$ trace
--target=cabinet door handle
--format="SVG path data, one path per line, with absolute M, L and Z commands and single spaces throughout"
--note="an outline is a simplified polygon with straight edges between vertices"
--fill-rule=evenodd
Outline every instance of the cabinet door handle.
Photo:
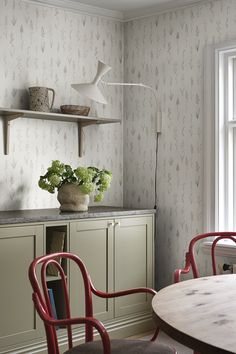
M 108 222 L 107 226 L 109 227 L 113 227 L 114 226 L 114 222 Z
M 116 223 L 115 221 L 115 226 L 120 226 L 120 222 L 118 220 Z

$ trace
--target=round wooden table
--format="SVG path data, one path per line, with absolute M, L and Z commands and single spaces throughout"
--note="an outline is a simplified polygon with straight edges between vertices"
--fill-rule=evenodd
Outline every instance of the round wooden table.
M 162 330 L 179 342 L 203 354 L 217 354 L 236 353 L 236 274 L 221 275 L 206 277 L 184 281 L 164 288 L 155 295 L 152 302 L 153 312 L 155 321 Z

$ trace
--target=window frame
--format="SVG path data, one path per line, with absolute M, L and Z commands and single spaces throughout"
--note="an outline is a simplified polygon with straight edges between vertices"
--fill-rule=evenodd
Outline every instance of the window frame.
M 219 178 L 223 178 L 225 177 L 219 174 L 219 122 L 224 125 L 224 134 L 223 139 L 226 139 L 225 124 L 222 120 L 228 112 L 225 111 L 229 105 L 219 101 L 220 97 L 219 86 L 223 90 L 228 89 L 228 84 L 224 69 L 223 73 L 219 71 L 222 61 L 227 57 L 226 52 L 230 57 L 232 51 L 236 55 L 236 40 L 234 41 L 229 41 L 215 45 L 205 47 L 204 56 L 204 108 L 203 112 L 204 118 L 204 134 L 203 138 L 204 158 L 203 163 L 204 169 L 203 176 L 204 180 L 203 195 L 203 226 L 204 232 L 219 231 L 233 231 L 231 230 L 219 230 Z M 222 248 L 222 255 L 230 255 L 230 248 L 233 256 L 235 255 L 235 244 L 227 245 L 222 243 L 216 247 Z M 225 155 L 222 157 L 224 165 L 227 161 L 224 150 L 221 154 Z M 221 96 L 229 98 L 228 92 L 224 92 Z M 204 246 L 210 247 L 211 242 L 207 242 Z M 225 212 L 225 203 L 223 207 L 223 212 Z M 224 180 L 224 185 L 227 187 Z

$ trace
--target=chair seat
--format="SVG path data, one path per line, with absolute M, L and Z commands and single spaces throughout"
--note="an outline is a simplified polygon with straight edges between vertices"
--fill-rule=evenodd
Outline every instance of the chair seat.
M 116 339 L 111 341 L 111 354 L 174 354 L 176 353 L 175 349 L 161 343 L 142 340 L 136 340 Z M 101 341 L 90 342 L 86 343 L 76 346 L 69 350 L 63 354 L 103 354 L 103 347 Z

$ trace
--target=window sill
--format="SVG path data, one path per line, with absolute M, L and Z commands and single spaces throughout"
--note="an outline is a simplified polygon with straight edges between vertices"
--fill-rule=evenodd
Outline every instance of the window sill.
M 219 256 L 226 256 L 235 257 L 236 259 L 236 244 L 224 244 L 222 243 L 217 245 L 215 250 L 215 254 Z M 209 242 L 204 242 L 202 246 L 203 250 L 203 252 L 207 254 L 211 254 L 211 248 L 212 242 L 208 241 Z

